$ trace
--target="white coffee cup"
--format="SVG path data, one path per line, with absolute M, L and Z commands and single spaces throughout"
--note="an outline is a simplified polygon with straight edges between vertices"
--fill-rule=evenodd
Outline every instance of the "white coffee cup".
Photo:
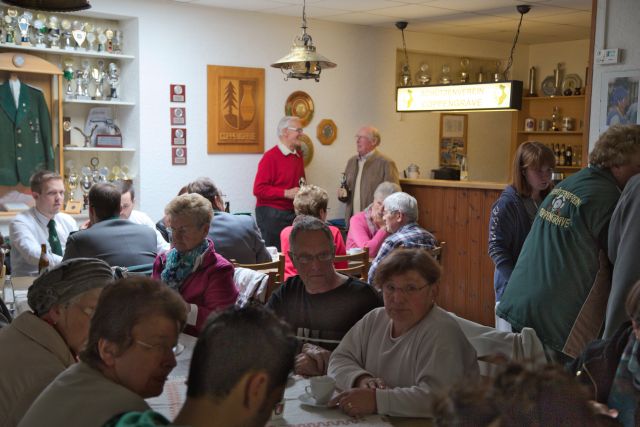
M 335 388 L 335 380 L 328 376 L 319 376 L 315 377 L 310 377 L 310 386 L 305 386 L 305 391 L 312 396 L 315 400 L 317 404 L 324 405 L 328 403 L 332 396 Z

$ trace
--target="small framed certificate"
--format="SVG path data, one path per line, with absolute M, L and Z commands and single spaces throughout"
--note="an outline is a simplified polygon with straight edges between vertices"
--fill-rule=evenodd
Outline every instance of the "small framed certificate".
M 186 109 L 181 107 L 177 107 L 179 108 L 170 108 L 171 125 L 186 125 Z
M 186 165 L 187 163 L 187 148 L 185 147 L 172 147 L 172 165 Z
M 178 103 L 182 103 L 186 101 L 186 85 L 182 84 L 170 84 L 170 102 Z
M 185 128 L 172 128 L 171 131 L 171 145 L 186 145 L 187 137 L 187 129 Z

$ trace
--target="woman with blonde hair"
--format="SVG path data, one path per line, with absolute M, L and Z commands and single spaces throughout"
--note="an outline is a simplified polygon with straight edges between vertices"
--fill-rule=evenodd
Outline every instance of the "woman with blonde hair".
M 519 145 L 514 157 L 512 168 L 512 182 L 502 193 L 497 201 L 493 204 L 489 224 L 489 253 L 495 265 L 494 278 L 495 299 L 498 304 L 508 282 L 525 240 L 529 232 L 541 201 L 546 197 L 553 187 L 551 176 L 555 163 L 554 154 L 550 148 L 539 142 L 529 141 Z M 511 326 L 496 316 L 496 329 L 511 332 Z

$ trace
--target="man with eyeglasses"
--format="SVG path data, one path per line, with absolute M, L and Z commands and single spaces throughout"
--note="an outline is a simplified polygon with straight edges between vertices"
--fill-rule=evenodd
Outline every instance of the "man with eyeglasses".
M 91 321 L 87 343 L 80 355 L 80 361 L 64 371 L 44 390 L 27 411 L 19 426 L 72 426 L 95 427 L 102 426 L 114 416 L 131 411 L 145 411 L 151 409 L 144 399 L 161 395 L 167 376 L 177 364 L 173 350 L 177 343 L 179 334 L 186 322 L 186 306 L 179 294 L 160 282 L 143 277 L 134 277 L 121 280 L 105 288 L 100 297 Z
M 337 345 L 350 328 L 368 312 L 382 304 L 376 291 L 365 283 L 336 271 L 333 262 L 335 251 L 332 233 L 326 224 L 319 219 L 303 215 L 296 218 L 289 238 L 290 248 L 289 254 L 299 274 L 290 278 L 270 297 L 267 306 L 293 327 L 300 342 L 304 346 L 296 358 L 295 373 L 309 376 L 325 374 L 330 353 Z
M 90 227 L 73 234 L 68 239 L 63 260 L 81 257 L 93 257 L 103 260 L 112 266 L 128 267 L 153 264 L 156 256 L 157 241 L 155 231 L 149 227 L 120 218 L 121 193 L 113 183 L 98 183 L 93 186 L 89 193 L 89 211 Z
M 277 128 L 277 134 L 279 141 L 276 146 L 267 151 L 259 162 L 254 182 L 253 193 L 257 199 L 256 206 L 256 220 L 267 246 L 276 246 L 280 251 L 280 233 L 285 227 L 290 225 L 295 217 L 293 205 L 293 200 L 299 189 L 301 179 L 305 179 L 304 162 L 301 151 L 301 142 L 300 137 L 303 131 L 300 118 L 292 116 L 285 116 L 280 121 Z
M 418 216 L 417 200 L 412 196 L 403 192 L 398 192 L 390 195 L 384 200 L 383 215 L 383 219 L 386 231 L 391 235 L 385 239 L 376 257 L 371 265 L 369 273 L 369 283 L 374 283 L 375 274 L 379 264 L 386 257 L 395 249 L 399 247 L 410 248 L 419 248 L 427 250 L 434 248 L 437 244 L 434 236 L 428 231 L 424 229 L 417 224 Z
M 357 131 L 356 142 L 357 154 L 349 159 L 345 169 L 346 184 L 347 190 L 339 189 L 339 200 L 345 203 L 345 223 L 348 227 L 351 216 L 364 210 L 373 203 L 374 193 L 379 184 L 386 181 L 399 184 L 399 177 L 397 168 L 394 161 L 377 150 L 381 142 L 380 132 L 374 126 L 364 126 Z

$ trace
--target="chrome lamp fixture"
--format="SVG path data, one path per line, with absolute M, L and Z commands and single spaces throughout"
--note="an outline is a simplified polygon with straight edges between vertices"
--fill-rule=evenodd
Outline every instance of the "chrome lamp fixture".
M 285 80 L 292 78 L 300 80 L 305 79 L 313 79 L 318 83 L 323 69 L 336 67 L 337 65 L 329 60 L 325 57 L 317 53 L 312 41 L 312 37 L 307 33 L 306 10 L 306 1 L 303 2 L 302 26 L 302 35 L 295 38 L 289 54 L 280 59 L 270 67 L 279 68 L 285 76 Z
M 400 76 L 402 86 L 411 86 L 412 84 L 410 68 L 405 39 L 404 31 L 409 23 L 405 21 L 399 21 L 394 24 L 402 33 L 403 50 L 404 56 L 404 64 L 402 64 Z
M 67 12 L 83 10 L 91 8 L 89 0 L 2 0 L 3 3 L 13 6 L 29 9 L 53 12 Z

